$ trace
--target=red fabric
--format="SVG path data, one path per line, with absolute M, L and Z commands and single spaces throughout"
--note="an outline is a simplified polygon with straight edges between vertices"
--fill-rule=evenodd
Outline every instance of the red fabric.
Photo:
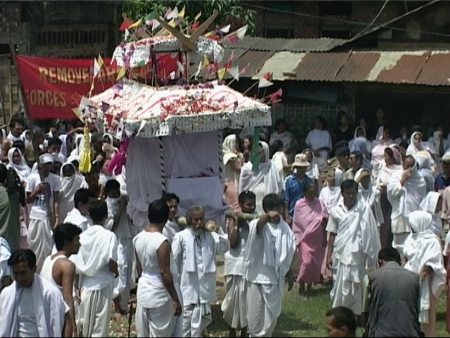
M 20 80 L 23 86 L 25 93 L 30 117 L 34 119 L 75 119 L 76 115 L 74 114 L 73 109 L 78 107 L 82 96 L 87 96 L 90 90 L 93 76 L 93 59 L 58 59 L 24 56 L 17 56 L 17 63 Z M 118 70 L 116 66 L 110 66 L 110 59 L 104 59 L 104 65 L 95 79 L 92 94 L 100 93 L 114 84 L 117 77 Z

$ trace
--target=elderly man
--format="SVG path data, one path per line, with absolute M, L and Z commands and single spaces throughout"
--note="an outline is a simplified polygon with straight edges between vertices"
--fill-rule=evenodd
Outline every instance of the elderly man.
M 183 337 L 201 337 L 203 330 L 212 322 L 212 316 L 210 304 L 216 301 L 216 255 L 223 254 L 230 249 L 229 241 L 227 237 L 220 226 L 215 226 L 214 229 L 210 228 L 211 232 L 206 229 L 205 214 L 204 209 L 199 206 L 193 206 L 186 212 L 186 218 L 188 227 L 175 235 L 172 245 L 172 249 L 175 261 L 179 271 L 181 281 L 180 286 L 183 302 L 183 317 L 182 330 Z
M 4 289 L 0 295 L 0 308 L 2 313 L 0 323 L 0 337 L 62 337 L 66 312 L 68 308 L 64 301 L 62 293 L 50 282 L 36 274 L 36 255 L 30 250 L 23 250 L 19 249 L 12 254 L 8 261 L 8 265 L 12 268 L 15 280 L 14 283 Z
M 37 271 L 39 272 L 46 257 L 51 253 L 53 245 L 52 232 L 53 227 L 59 224 L 59 205 L 58 201 L 61 188 L 61 181 L 59 177 L 51 172 L 53 161 L 52 155 L 46 153 L 39 157 L 38 173 L 34 173 L 29 176 L 27 180 L 26 190 L 27 194 L 27 203 L 31 205 L 30 214 L 30 221 L 28 231 L 28 243 L 29 247 L 37 255 Z
M 403 171 L 396 173 L 389 179 L 387 187 L 387 197 L 392 206 L 391 221 L 391 227 L 393 235 L 393 245 L 403 256 L 403 245 L 410 231 L 407 217 L 412 211 L 420 209 L 420 204 L 427 194 L 425 180 L 418 172 L 418 167 L 416 161 L 412 155 L 407 155 L 403 163 Z
M 326 229 L 329 233 L 327 267 L 333 270 L 333 288 L 330 294 L 332 301 L 333 307 L 342 306 L 349 307 L 358 317 L 362 312 L 362 302 L 363 298 L 362 287 L 363 278 L 366 272 L 366 266 L 369 270 L 375 267 L 378 253 L 381 247 L 377 225 L 371 208 L 366 207 L 366 204 L 358 200 L 358 184 L 352 180 L 345 180 L 341 185 L 341 193 L 343 197 L 331 211 Z

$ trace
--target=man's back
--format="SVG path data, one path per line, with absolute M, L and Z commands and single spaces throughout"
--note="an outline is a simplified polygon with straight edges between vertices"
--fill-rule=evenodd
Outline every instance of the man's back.
M 387 262 L 385 266 L 373 272 L 369 276 L 369 281 L 370 303 L 367 327 L 367 336 L 370 337 L 398 336 L 420 337 L 420 325 L 418 320 L 419 314 L 418 310 L 420 295 L 419 275 L 410 272 L 401 267 L 395 262 Z

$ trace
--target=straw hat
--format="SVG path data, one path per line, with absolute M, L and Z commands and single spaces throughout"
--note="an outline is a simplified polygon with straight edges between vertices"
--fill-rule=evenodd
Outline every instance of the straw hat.
M 306 154 L 300 153 L 301 154 L 296 154 L 295 157 L 293 164 L 292 162 L 292 167 L 307 167 L 311 164 L 308 161 L 308 157 Z

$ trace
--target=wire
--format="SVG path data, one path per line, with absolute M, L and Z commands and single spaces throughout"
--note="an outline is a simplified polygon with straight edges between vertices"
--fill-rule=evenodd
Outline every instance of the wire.
M 304 13 L 300 12 L 295 12 L 284 10 L 277 9 L 256 5 L 246 3 L 242 5 L 251 8 L 265 10 L 276 13 L 282 14 L 295 15 L 295 16 L 313 18 L 325 21 L 332 21 L 352 24 L 356 26 L 366 26 L 370 23 L 366 22 L 356 21 L 351 20 L 332 17 L 326 17 L 309 14 Z M 450 37 L 450 34 L 429 31 L 419 30 L 418 32 L 430 35 L 445 37 Z M 393 30 L 404 31 L 409 31 L 411 30 L 406 28 L 395 26 L 387 25 L 383 25 L 384 28 L 388 28 Z M 433 3 L 437 3 L 440 0 L 435 0 Z M 432 3 L 428 3 L 423 6 L 428 6 Z M 408 12 L 402 15 L 408 14 L 412 13 Z M 394 21 L 398 19 L 395 17 Z
M 369 25 L 368 25 L 354 36 L 353 39 L 355 39 L 360 36 L 362 35 L 370 29 L 368 28 L 371 28 L 375 22 L 379 17 L 385 8 L 389 1 L 390 0 L 385 0 L 381 8 L 373 19 L 370 23 Z

